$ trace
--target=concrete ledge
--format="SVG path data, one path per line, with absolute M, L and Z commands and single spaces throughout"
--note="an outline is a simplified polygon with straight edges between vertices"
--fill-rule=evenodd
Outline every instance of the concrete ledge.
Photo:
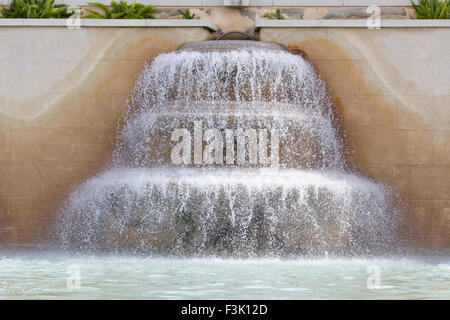
M 80 19 L 81 27 L 176 27 L 203 27 L 215 31 L 217 30 L 217 25 L 209 20 L 207 19 L 195 19 L 191 20 L 185 19 Z M 0 19 L 0 27 L 64 27 L 68 25 L 69 19 Z
M 81 27 L 203 27 L 216 32 L 219 26 L 207 19 L 195 19 L 191 20 L 185 19 L 91 19 L 80 19 Z M 331 27 L 358 28 L 367 27 L 367 19 L 350 19 L 342 20 L 324 19 L 296 20 L 255 20 L 255 27 L 290 28 L 297 27 Z M 381 27 L 390 27 L 413 28 L 418 27 L 422 28 L 431 27 L 450 27 L 450 19 L 440 20 L 414 19 L 381 19 Z M 65 19 L 0 19 L 0 27 L 66 27 L 69 20 Z
M 287 28 L 310 27 L 328 27 L 359 28 L 367 28 L 367 20 L 365 19 L 332 20 L 320 19 L 313 19 L 309 20 L 256 20 L 255 27 Z M 427 27 L 450 27 L 450 19 L 437 20 L 417 19 L 381 19 L 381 27 L 388 28 L 413 28 L 418 27 L 422 28 Z

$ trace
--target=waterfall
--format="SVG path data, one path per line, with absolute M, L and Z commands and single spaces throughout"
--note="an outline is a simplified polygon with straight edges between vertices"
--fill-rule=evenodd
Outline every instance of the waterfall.
M 129 110 L 118 133 L 112 162 L 100 173 L 79 186 L 70 194 L 58 222 L 58 241 L 65 246 L 95 250 L 127 248 L 183 255 L 237 255 L 241 256 L 319 251 L 324 252 L 333 248 L 349 248 L 353 250 L 387 250 L 395 243 L 398 220 L 398 208 L 389 188 L 362 176 L 349 165 L 339 119 L 323 82 L 311 64 L 300 56 L 291 54 L 279 45 L 253 41 L 209 41 L 184 45 L 177 51 L 160 55 L 144 67 L 129 99 Z

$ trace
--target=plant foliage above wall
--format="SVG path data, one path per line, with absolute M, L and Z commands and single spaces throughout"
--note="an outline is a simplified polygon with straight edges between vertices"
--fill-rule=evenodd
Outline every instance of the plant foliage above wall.
M 2 7 L 1 11 L 3 18 L 68 18 L 72 14 L 67 12 L 67 8 L 63 4 L 55 5 L 54 2 L 56 0 L 12 0 L 10 4 L 9 8 Z
M 266 13 L 262 16 L 270 19 L 276 19 L 281 20 L 286 18 L 281 14 L 281 13 L 280 9 L 277 9 L 276 12 L 272 13 Z
M 411 2 L 414 9 L 416 15 L 418 19 L 450 19 L 450 0 L 418 0 L 418 4 L 416 5 L 413 0 Z
M 180 9 L 177 11 L 182 15 L 183 19 L 195 19 L 195 14 L 191 14 L 190 11 L 190 9 L 186 9 L 186 11 L 183 11 Z
M 111 1 L 111 10 L 105 5 L 101 3 L 93 2 L 87 4 L 98 7 L 103 10 L 103 13 L 95 11 L 90 9 L 85 9 L 90 13 L 83 18 L 92 19 L 157 19 L 151 13 L 155 12 L 156 8 L 154 5 L 145 5 L 138 3 L 137 4 L 135 0 L 132 4 L 128 5 L 127 1 L 121 1 L 118 4 L 116 1 Z

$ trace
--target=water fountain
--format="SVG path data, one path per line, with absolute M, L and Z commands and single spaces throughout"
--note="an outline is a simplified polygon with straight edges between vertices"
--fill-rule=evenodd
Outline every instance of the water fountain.
M 386 187 L 360 175 L 351 165 L 340 130 L 340 122 L 323 82 L 311 64 L 300 56 L 292 54 L 280 45 L 255 41 L 224 40 L 186 44 L 174 52 L 159 55 L 142 71 L 129 101 L 129 111 L 118 133 L 113 159 L 104 171 L 77 187 L 69 197 L 58 223 L 58 241 L 67 247 L 100 250 L 129 248 L 185 255 L 203 255 L 240 256 L 325 251 L 335 248 L 387 250 L 395 240 L 398 213 L 390 192 Z

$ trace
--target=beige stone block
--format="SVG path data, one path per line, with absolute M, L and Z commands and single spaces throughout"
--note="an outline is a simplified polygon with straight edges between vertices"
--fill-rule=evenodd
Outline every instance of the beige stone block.
M 450 236 L 433 236 L 431 243 L 432 247 L 435 248 L 450 248 Z
M 444 131 L 437 131 L 433 132 L 433 163 L 444 164 L 450 164 L 450 130 Z
M 91 51 L 97 52 L 102 48 L 108 47 L 108 44 L 115 36 L 117 28 L 82 28 L 78 30 L 71 31 L 65 28 L 60 28 L 22 27 L 20 28 L 8 28 L 8 32 L 2 32 L 0 38 L 3 43 L 8 43 L 7 50 L 5 46 L 4 57 L 14 58 L 19 57 L 23 58 L 32 57 L 38 58 L 61 59 L 76 60 L 90 55 Z M 55 50 L 55 44 L 57 44 L 57 50 Z
M 38 241 L 41 241 L 49 235 L 50 230 L 54 227 L 56 214 L 57 214 L 57 202 L 55 198 L 37 197 L 11 197 L 9 200 L 10 213 L 7 220 L 7 225 L 15 229 L 17 234 L 17 241 L 20 243 L 34 243 Z
M 364 91 L 365 94 L 371 94 L 371 92 L 377 92 L 377 94 L 398 96 L 401 95 L 426 95 L 429 91 L 429 85 L 434 82 L 430 71 L 432 66 L 431 62 L 427 60 L 418 60 L 411 59 L 407 60 L 367 60 L 362 62 L 362 80 L 365 86 Z
M 368 58 L 362 49 L 371 44 L 367 39 L 374 39 L 374 31 L 363 28 L 346 28 L 345 31 L 341 28 L 326 28 L 326 60 L 367 60 Z M 366 33 L 370 31 L 370 35 Z
M 435 88 L 440 88 L 442 84 L 436 86 L 435 77 L 434 62 L 430 60 L 419 60 L 411 57 L 407 59 L 392 61 L 392 66 L 391 70 L 382 70 L 386 75 L 382 76 L 389 82 L 389 86 L 392 88 L 395 95 L 429 95 L 430 93 L 434 94 Z M 396 80 L 401 80 L 401 82 L 396 82 Z M 394 77 L 394 72 L 396 76 Z
M 87 144 L 111 144 L 115 137 L 115 128 L 111 127 L 105 128 L 80 128 L 78 134 L 79 136 L 78 141 L 80 145 Z
M 9 211 L 8 210 L 8 198 L 6 197 L 0 197 L 0 229 L 7 226 L 6 223 L 7 216 Z
M 317 7 L 315 8 L 306 8 L 304 13 L 303 15 L 303 19 L 318 19 L 322 18 L 327 14 L 328 10 L 328 8 L 323 8 Z
M 346 130 L 345 135 L 345 139 L 350 155 L 352 158 L 356 163 L 356 164 L 360 164 L 361 162 L 360 144 L 361 136 L 361 131 L 359 130 Z
M 115 60 L 96 59 L 82 59 L 77 65 L 72 75 L 72 85 L 76 88 L 75 92 L 82 95 L 89 95 L 110 94 L 110 87 L 107 82 L 111 80 L 113 65 L 114 67 Z
M 398 127 L 401 129 L 450 129 L 450 96 L 399 96 L 398 123 Z
M 432 141 L 433 137 L 431 132 L 425 131 L 417 131 L 371 130 L 364 130 L 361 134 L 361 140 L 360 144 L 362 160 L 371 164 L 381 163 L 402 164 L 410 164 L 431 163 L 432 157 Z
M 450 59 L 447 55 L 447 60 L 431 60 L 431 67 L 428 73 L 431 77 L 431 81 L 426 81 L 427 79 L 423 79 L 423 86 L 427 89 L 427 93 L 436 96 L 450 96 Z
M 9 171 L 10 167 L 9 163 L 4 164 L 0 162 L 0 195 L 5 195 L 9 193 Z
M 86 28 L 82 28 L 80 32 L 74 37 L 74 41 L 78 41 L 82 45 L 76 50 L 69 50 L 70 52 L 63 51 L 59 54 L 64 56 L 67 59 L 76 61 L 83 60 L 89 60 L 112 59 L 114 58 L 114 52 L 112 49 L 118 45 L 117 40 L 118 29 L 114 28 Z
M 31 230 L 35 224 L 39 222 L 40 218 L 40 211 L 45 207 L 45 203 L 44 199 L 37 197 L 9 197 L 9 205 L 11 213 L 8 217 L 7 225 L 17 228 L 22 228 L 28 226 Z
M 418 201 L 411 201 L 409 206 L 411 211 L 412 211 L 408 218 L 411 225 L 411 232 L 428 234 L 436 237 L 439 236 L 446 236 L 450 235 L 450 200 L 420 200 Z
M 263 28 L 261 31 L 261 40 L 264 41 L 279 43 L 291 48 L 296 48 L 301 50 L 306 53 L 309 60 L 317 60 L 326 59 L 326 29 L 312 28 L 302 28 L 301 30 L 294 32 L 289 28 L 275 28 L 269 29 Z
M 0 230 L 0 243 L 4 244 L 5 242 L 6 244 L 11 243 L 15 244 L 19 243 L 17 234 L 17 230 L 15 228 L 6 226 L 7 227 L 1 227 Z
M 130 94 L 138 77 L 140 72 L 143 68 L 145 61 L 141 60 L 119 60 L 114 62 L 112 66 L 111 75 L 108 80 L 106 80 L 109 87 L 109 92 L 112 94 Z
M 449 54 L 450 50 L 450 44 L 448 40 L 448 28 L 434 28 L 432 33 L 428 31 L 427 37 L 430 39 L 430 46 L 426 48 L 431 52 L 430 59 L 435 60 L 450 60 Z
M 141 50 L 142 57 L 146 60 L 151 59 L 159 53 L 167 52 L 178 49 L 179 46 L 186 43 L 196 41 L 204 41 L 210 39 L 211 32 L 205 28 L 178 28 L 176 32 L 168 28 L 162 27 L 158 28 L 142 28 L 141 31 L 142 35 L 139 34 L 139 41 L 132 43 L 129 47 L 133 50 Z M 119 32 L 123 32 L 127 28 L 121 28 Z M 129 33 L 124 36 L 125 39 L 129 38 Z M 135 30 L 128 30 L 133 34 Z M 154 42 L 153 46 L 149 43 Z M 139 56 L 135 61 L 140 59 Z M 128 53 L 129 50 L 125 51 Z
M 107 128 L 80 128 L 79 137 L 80 148 L 79 151 L 79 161 L 99 161 L 104 162 L 108 159 L 111 154 L 114 147 L 113 143 L 115 139 L 116 132 L 116 128 L 112 127 Z
M 295 41 L 289 42 L 288 47 L 289 50 L 299 50 L 305 53 L 305 56 L 308 60 L 313 61 L 320 59 L 325 59 L 326 55 L 326 43 L 321 40 L 304 40 L 302 41 Z
M 0 164 L 0 174 L 1 178 L 0 187 L 0 194 L 9 195 L 34 195 L 41 194 L 44 186 L 47 182 L 44 178 L 42 165 L 36 162 L 8 162 L 10 163 Z
M 409 232 L 413 234 L 433 234 L 434 219 L 435 211 L 435 202 L 428 200 L 415 200 L 409 202 L 409 208 L 407 217 L 407 221 Z
M 60 128 L 24 128 L 22 129 L 13 129 L 11 132 L 11 148 L 12 160 L 16 161 L 51 160 L 57 160 L 61 161 L 76 160 L 77 156 L 77 149 L 75 131 L 74 129 Z
M 5 72 L 4 70 L 8 70 L 8 61 L 5 61 L 5 59 L 0 59 L 0 70 L 2 70 L 2 72 L 0 72 L 0 103 L 1 101 L 0 108 L 0 112 L 8 110 L 10 106 L 11 88 L 11 84 L 10 79 L 9 72 Z M 0 50 L 1 53 L 4 50 Z
M 95 94 L 93 95 L 86 95 L 80 97 L 80 101 L 82 108 L 82 112 L 80 122 L 84 124 L 79 127 L 109 127 L 114 126 L 113 119 L 113 107 L 111 95 L 105 95 Z
M 105 163 L 93 162 L 62 162 L 58 163 L 51 163 L 43 165 L 43 178 L 45 181 L 42 193 L 50 196 L 61 195 L 67 196 L 67 192 L 76 185 L 80 183 L 99 170 Z
M 366 36 L 369 41 L 373 42 L 379 51 L 386 60 L 394 61 L 403 60 L 409 61 L 414 60 L 426 60 L 430 60 L 431 56 L 431 52 L 430 48 L 433 41 L 430 29 L 424 28 L 382 28 L 377 35 L 369 34 L 373 31 L 367 30 Z M 419 41 L 420 45 L 410 45 L 413 43 L 418 43 Z M 406 51 L 405 48 L 409 48 Z
M 441 200 L 450 199 L 450 166 L 446 165 L 398 165 L 396 169 L 399 187 L 405 197 L 405 198 L 415 200 Z
M 154 28 L 150 29 L 146 28 L 122 28 L 117 30 L 117 36 L 116 41 L 109 51 L 107 59 L 120 60 L 129 60 L 148 61 L 153 59 L 156 55 L 178 49 L 180 43 L 173 37 L 173 33 L 168 33 L 160 29 L 156 30 Z
M 113 148 L 113 144 L 86 144 L 84 145 L 80 145 L 80 161 L 105 161 L 111 154 Z
M 0 244 L 13 242 L 17 240 L 16 231 L 15 233 L 16 230 L 11 227 L 8 222 L 9 215 L 8 198 L 6 197 L 1 197 L 0 195 Z
M 309 61 L 323 60 L 327 60 L 326 53 L 326 48 L 327 44 L 326 41 L 320 38 L 315 39 L 315 38 L 305 39 L 294 41 L 289 42 L 288 47 L 289 50 L 296 50 L 303 53 L 303 57 Z
M 343 112 L 344 124 L 349 128 L 372 129 L 394 129 L 396 126 L 397 106 L 395 98 L 391 96 L 365 96 L 357 95 L 355 96 L 351 95 L 345 96 L 339 96 Z
M 107 94 L 80 95 L 76 94 L 67 97 L 62 106 L 53 111 L 51 115 L 42 120 L 42 125 L 47 127 L 68 128 L 95 127 L 110 127 L 114 126 L 114 113 L 111 95 Z
M 3 161 L 10 160 L 10 143 L 9 132 L 7 131 L 0 130 L 0 161 Z
M 71 61 L 63 59 L 59 59 L 37 58 L 33 57 L 21 58 L 17 57 L 8 61 L 8 66 L 3 71 L 9 75 L 10 89 L 10 93 L 16 103 L 26 102 L 36 104 L 40 100 L 47 100 L 43 97 L 49 94 L 53 97 L 66 91 L 69 86 L 71 77 L 73 77 L 72 71 L 76 64 Z M 41 106 L 31 106 L 35 109 L 41 109 Z M 17 110 L 19 114 L 23 110 Z
M 396 171 L 395 166 L 391 165 L 365 165 L 361 166 L 363 170 L 365 169 L 371 177 L 377 181 L 385 184 L 391 187 L 395 187 L 397 184 Z
M 361 62 L 354 60 L 347 61 L 341 60 L 326 60 L 324 61 L 314 61 L 314 64 L 318 69 L 327 86 L 333 95 L 354 94 L 361 94 Z
M 389 84 L 388 80 L 382 78 L 390 76 L 384 71 L 394 69 L 392 62 L 383 60 L 379 61 L 362 61 L 361 64 L 362 77 L 361 75 L 362 82 L 363 94 L 369 95 L 375 92 L 380 95 L 395 95 L 395 91 L 393 89 Z M 403 81 L 402 77 L 394 72 L 393 73 L 390 78 L 392 78 L 395 83 L 402 83 Z

